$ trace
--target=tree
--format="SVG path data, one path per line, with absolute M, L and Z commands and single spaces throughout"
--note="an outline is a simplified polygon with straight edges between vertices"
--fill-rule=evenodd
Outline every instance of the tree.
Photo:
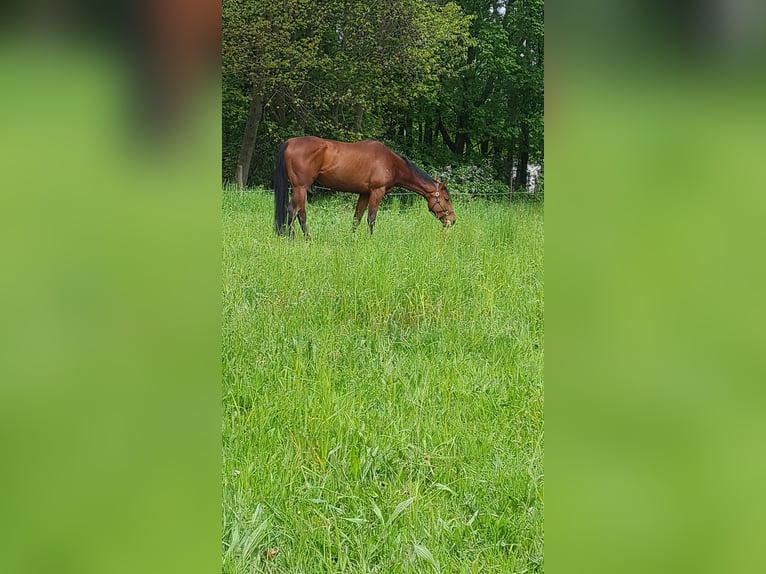
M 473 17 L 470 30 L 472 42 L 467 43 L 456 72 L 444 78 L 439 98 L 423 114 L 436 117 L 436 128 L 445 146 L 449 148 L 459 161 L 470 160 L 470 156 L 478 155 L 495 159 L 498 167 L 510 181 L 514 163 L 520 163 L 518 183 L 523 184 L 526 176 L 526 163 L 532 158 L 541 160 L 543 152 L 542 137 L 543 97 L 543 0 L 461 0 L 461 7 Z
M 223 44 L 224 108 L 227 104 L 226 97 L 242 101 L 236 86 L 246 89 L 249 94 L 248 110 L 233 178 L 240 187 L 245 187 L 248 181 L 251 163 L 264 108 L 264 102 L 277 95 L 295 91 L 316 62 L 315 56 L 318 44 L 315 32 L 318 22 L 312 15 L 311 3 L 307 0 L 226 0 L 223 4 L 222 18 L 224 31 Z
M 225 0 L 223 4 L 223 151 L 224 173 L 243 187 L 253 172 L 261 183 L 268 181 L 276 149 L 286 137 L 309 134 L 347 140 L 366 138 L 383 139 L 399 149 L 441 162 L 474 162 L 480 157 L 493 159 L 498 176 L 509 182 L 514 165 L 543 160 L 543 0 L 383 0 L 375 3 L 364 0 Z

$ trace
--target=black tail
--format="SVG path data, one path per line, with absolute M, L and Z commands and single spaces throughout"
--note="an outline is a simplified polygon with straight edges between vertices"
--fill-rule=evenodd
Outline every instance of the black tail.
M 285 234 L 286 230 L 289 193 L 288 188 L 288 180 L 287 171 L 285 163 L 285 152 L 288 142 L 284 142 L 279 150 L 276 159 L 272 183 L 274 190 L 274 204 L 275 208 L 274 217 L 274 230 L 276 234 L 281 235 Z

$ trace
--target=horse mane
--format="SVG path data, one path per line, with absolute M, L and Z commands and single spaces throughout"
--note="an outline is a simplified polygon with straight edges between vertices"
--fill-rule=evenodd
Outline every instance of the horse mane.
M 409 169 L 417 175 L 422 179 L 431 184 L 436 184 L 435 180 L 424 171 L 416 165 L 410 160 L 401 154 L 397 153 L 398 156 L 405 161 Z

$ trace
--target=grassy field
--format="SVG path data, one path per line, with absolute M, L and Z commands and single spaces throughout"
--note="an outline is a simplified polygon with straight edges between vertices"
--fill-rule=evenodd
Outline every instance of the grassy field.
M 378 214 L 374 238 L 363 227 L 351 234 L 354 196 L 344 194 L 308 205 L 310 243 L 273 236 L 273 196 L 258 191 L 243 194 L 225 191 L 223 199 L 223 573 L 426 572 L 543 572 L 543 307 L 543 203 L 498 204 L 454 200 L 458 224 L 446 234 L 419 198 L 409 208 L 389 200 Z

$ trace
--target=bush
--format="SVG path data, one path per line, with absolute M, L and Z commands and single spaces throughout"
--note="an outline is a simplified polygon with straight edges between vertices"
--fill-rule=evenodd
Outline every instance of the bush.
M 439 171 L 439 177 L 447 180 L 448 187 L 451 192 L 475 196 L 481 196 L 503 198 L 508 196 L 508 185 L 496 179 L 490 160 L 486 160 L 480 165 L 466 165 L 453 168 L 449 165 Z

